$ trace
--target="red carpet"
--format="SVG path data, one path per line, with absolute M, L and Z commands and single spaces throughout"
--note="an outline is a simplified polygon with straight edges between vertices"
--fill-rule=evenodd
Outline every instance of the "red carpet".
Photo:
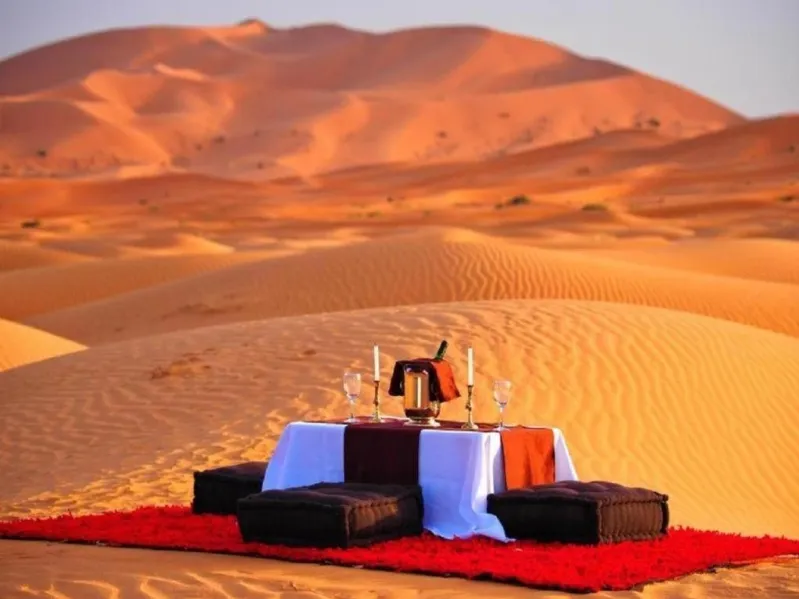
M 799 553 L 799 541 L 769 537 L 757 538 L 688 529 L 672 529 L 667 537 L 657 541 L 631 542 L 595 547 L 538 544 L 530 542 L 500 543 L 483 538 L 449 541 L 429 535 L 388 542 L 361 549 L 301 549 L 242 542 L 234 517 L 195 515 L 186 507 L 145 507 L 131 512 L 115 512 L 79 517 L 65 516 L 49 519 L 0 522 L 0 538 L 31 539 L 80 543 L 97 543 L 140 548 L 181 550 L 255 556 L 299 562 L 321 563 L 374 569 L 515 583 L 530 587 L 579 592 L 606 590 L 627 590 L 649 582 L 666 580 L 720 566 L 737 565 L 765 558 Z

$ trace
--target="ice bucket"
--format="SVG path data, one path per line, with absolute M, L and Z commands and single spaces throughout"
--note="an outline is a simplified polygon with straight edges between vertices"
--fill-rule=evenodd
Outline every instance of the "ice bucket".
M 429 426 L 436 427 L 440 424 L 435 420 L 439 415 L 441 405 L 439 401 L 431 400 L 429 374 L 422 368 L 415 368 L 409 365 L 405 367 L 403 383 L 404 399 L 404 411 L 407 418 L 406 425 L 417 426 Z

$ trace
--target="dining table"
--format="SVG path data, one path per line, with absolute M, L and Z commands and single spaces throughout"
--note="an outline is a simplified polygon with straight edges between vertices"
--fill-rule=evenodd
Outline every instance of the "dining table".
M 492 425 L 480 424 L 476 430 L 464 429 L 459 422 L 439 422 L 437 427 L 408 426 L 404 418 L 385 417 L 379 424 L 364 418 L 354 421 L 293 421 L 284 428 L 266 470 L 261 490 L 296 488 L 323 482 L 358 482 L 419 484 L 423 493 L 423 527 L 431 533 L 447 539 L 483 536 L 502 541 L 509 541 L 498 518 L 487 511 L 487 496 L 520 486 L 579 480 L 563 432 L 558 428 L 541 426 L 509 427 L 501 431 Z

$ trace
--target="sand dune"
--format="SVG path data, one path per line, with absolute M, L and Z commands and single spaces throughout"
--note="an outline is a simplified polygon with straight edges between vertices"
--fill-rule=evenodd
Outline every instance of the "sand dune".
M 682 88 L 608 62 L 584 58 L 548 43 L 477 27 L 425 28 L 374 34 L 332 26 L 277 30 L 246 26 L 223 29 L 149 28 L 105 32 L 68 40 L 16 56 L 0 63 L 0 115 L 16 125 L 6 133 L 0 152 L 13 172 L 35 171 L 64 173 L 108 170 L 138 164 L 161 164 L 166 172 L 171 169 L 212 172 L 309 174 L 375 162 L 464 160 L 586 137 L 602 132 L 635 128 L 656 130 L 674 138 L 689 137 L 744 121 L 740 116 Z M 94 53 L 109 43 L 115 51 Z
M 663 307 L 708 315 L 799 336 L 799 287 L 775 283 L 746 281 L 731 277 L 711 276 L 671 269 L 642 266 L 590 256 L 526 247 L 463 229 L 443 228 L 387 237 L 359 244 L 236 266 L 88 304 L 25 319 L 27 323 L 90 345 L 212 324 L 304 314 L 432 302 L 528 298 L 565 298 L 599 300 Z
M 669 150 L 669 154 L 686 162 L 693 160 L 705 163 L 709 160 L 716 162 L 728 162 L 731 157 L 743 161 L 777 155 L 793 163 L 799 162 L 797 142 L 799 142 L 799 114 L 788 114 L 741 124 L 735 127 L 710 133 L 701 137 L 676 143 Z
M 196 235 L 182 233 L 175 234 L 164 234 L 128 244 L 128 247 L 134 248 L 143 254 L 158 255 L 219 255 L 230 254 L 235 250 L 231 247 Z M 236 256 L 244 261 L 251 256 Z
M 0 319 L 0 372 L 28 364 L 76 352 L 86 348 L 82 345 L 60 337 L 6 320 Z
M 112 296 L 208 271 L 261 258 L 260 254 L 236 253 L 223 253 L 218 255 L 171 255 L 115 260 L 98 260 L 0 273 L 0 317 L 15 320 Z
M 9 371 L 0 378 L 5 413 L 0 438 L 16 452 L 0 452 L 7 483 L 1 492 L 4 515 L 108 509 L 145 503 L 188 500 L 191 468 L 268 455 L 287 420 L 341 416 L 346 411 L 338 377 L 348 366 L 368 370 L 371 342 L 382 344 L 386 371 L 396 358 L 430 353 L 442 336 L 451 340 L 451 359 L 460 378 L 464 377 L 464 344 L 474 342 L 477 359 L 477 418 L 491 421 L 496 415 L 485 391 L 492 377 L 509 377 L 520 386 L 507 412 L 511 421 L 559 424 L 564 430 L 582 479 L 608 479 L 669 490 L 675 523 L 745 532 L 799 534 L 794 498 L 799 484 L 793 465 L 798 412 L 793 397 L 799 382 L 799 340 L 731 322 L 661 309 L 595 302 L 522 300 L 428 305 L 295 317 L 204 328 L 98 347 L 54 360 Z M 463 417 L 462 401 L 444 407 L 445 417 Z M 399 411 L 398 398 L 386 399 L 387 411 Z M 709 502 L 706 498 L 724 493 L 725 502 Z M 49 469 L 30 468 L 33 463 L 49 463 Z M 11 457 L 24 450 L 24 463 Z
M 616 250 L 594 250 L 592 254 L 637 264 L 701 272 L 719 275 L 799 285 L 799 244 L 790 241 L 770 239 L 700 239 L 642 249 L 637 251 L 632 249 Z
M 32 245 L 10 242 L 0 239 L 0 272 L 37 267 L 50 266 L 85 261 L 86 257 L 76 254 L 44 248 Z

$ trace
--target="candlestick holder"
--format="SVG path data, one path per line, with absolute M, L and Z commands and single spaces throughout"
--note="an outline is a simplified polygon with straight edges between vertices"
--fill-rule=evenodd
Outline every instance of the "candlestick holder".
M 461 429 L 471 430 L 475 430 L 479 428 L 473 419 L 473 404 L 472 400 L 473 396 L 473 385 L 467 385 L 467 400 L 466 404 L 467 416 L 467 421 L 462 425 Z
M 373 414 L 371 420 L 373 422 L 382 422 L 382 418 L 380 408 L 380 398 L 379 393 L 380 379 L 374 381 L 374 396 L 373 403 L 374 407 Z

